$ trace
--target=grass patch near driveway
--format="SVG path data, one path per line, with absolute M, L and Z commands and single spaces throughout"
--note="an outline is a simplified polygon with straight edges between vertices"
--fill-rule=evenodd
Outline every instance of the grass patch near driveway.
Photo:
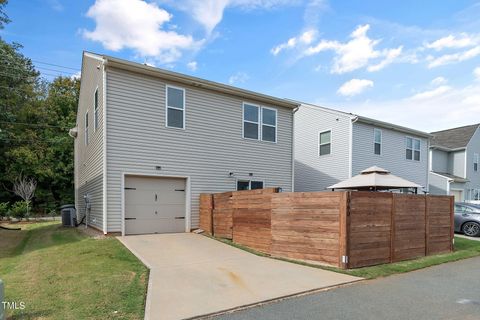
M 42 222 L 44 223 L 22 224 L 22 231 L 11 231 L 0 229 L 0 278 L 4 281 L 6 301 L 25 302 L 25 310 L 6 311 L 11 319 L 143 319 L 148 276 L 148 269 L 115 238 L 94 239 L 73 228 L 62 228 L 58 222 Z
M 455 237 L 454 252 L 423 257 L 416 259 L 393 263 L 361 268 L 345 270 L 333 267 L 313 264 L 297 260 L 275 257 L 270 258 L 298 264 L 337 272 L 368 279 L 383 277 L 395 274 L 408 272 L 444 263 L 456 261 L 477 256 L 480 256 L 480 241 L 471 240 L 459 237 Z M 270 257 L 269 255 L 235 243 L 226 239 L 214 238 L 220 241 L 238 248 L 263 257 Z

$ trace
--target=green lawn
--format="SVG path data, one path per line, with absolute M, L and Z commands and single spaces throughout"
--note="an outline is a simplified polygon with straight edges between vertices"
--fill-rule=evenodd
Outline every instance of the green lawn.
M 62 228 L 58 223 L 46 222 L 22 225 L 22 231 L 9 231 L 0 229 L 0 277 L 5 282 L 6 300 L 26 303 L 26 309 L 7 313 L 11 319 L 143 319 L 148 276 L 148 269 L 115 238 L 95 239 L 87 236 L 75 229 Z
M 480 256 L 480 241 L 470 240 L 458 237 L 455 237 L 455 251 L 450 253 L 428 256 L 417 259 L 394 263 L 360 268 L 356 269 L 344 270 L 335 267 L 321 266 L 296 260 L 274 257 L 274 259 L 291 262 L 294 263 L 333 271 L 370 279 L 388 276 L 393 274 L 402 273 L 424 268 L 435 265 L 459 260 L 476 256 Z M 220 241 L 233 246 L 260 256 L 268 257 L 268 255 L 254 250 L 225 239 L 215 238 Z

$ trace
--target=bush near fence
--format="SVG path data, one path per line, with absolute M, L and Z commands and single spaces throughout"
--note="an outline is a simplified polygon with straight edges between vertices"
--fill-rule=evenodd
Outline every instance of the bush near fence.
M 453 250 L 453 196 L 411 195 L 380 192 L 302 192 L 278 193 L 277 187 L 268 189 L 230 192 L 215 194 L 201 194 L 200 199 L 200 228 L 214 236 L 230 239 L 237 243 L 274 256 L 309 261 L 344 268 L 355 268 L 385 263 L 390 263 Z

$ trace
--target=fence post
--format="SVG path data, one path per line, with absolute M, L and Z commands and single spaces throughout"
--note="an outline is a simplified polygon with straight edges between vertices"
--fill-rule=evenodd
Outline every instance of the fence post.
M 350 208 L 349 204 L 350 200 L 350 193 L 351 192 L 347 191 L 342 193 L 339 213 L 340 217 L 339 230 L 339 259 L 338 264 L 341 269 L 349 269 L 349 249 L 348 245 L 349 239 L 349 224 Z
M 425 195 L 425 256 L 428 256 L 429 252 L 429 216 L 430 206 L 429 195 Z
M 391 193 L 392 198 L 391 209 L 391 222 L 390 229 L 391 227 L 390 238 L 390 263 L 393 263 L 395 260 L 394 256 L 395 254 L 395 209 L 396 195 L 393 193 Z

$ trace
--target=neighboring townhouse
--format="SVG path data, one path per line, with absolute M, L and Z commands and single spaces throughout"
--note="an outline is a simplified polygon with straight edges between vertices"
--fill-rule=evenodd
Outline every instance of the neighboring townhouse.
M 75 202 L 79 218 L 87 214 L 88 224 L 107 233 L 135 234 L 189 231 L 199 226 L 199 194 L 270 187 L 278 187 L 291 192 L 293 183 L 293 114 L 297 107 L 297 103 L 181 74 L 111 57 L 84 52 L 82 62 L 81 85 L 76 127 L 70 131 L 75 138 Z
M 372 166 L 377 166 L 383 168 L 400 177 L 418 184 L 424 187 L 423 191 L 427 191 L 428 185 L 428 172 L 429 142 L 430 134 L 416 130 L 353 114 L 308 104 L 302 104 L 295 116 L 295 191 L 323 191 L 329 186 L 357 175 L 363 170 Z
M 436 132 L 432 132 L 433 137 L 430 148 L 430 192 L 433 194 L 450 195 L 454 195 L 456 201 L 480 201 L 480 170 L 479 165 L 480 143 L 480 124 L 475 124 Z

